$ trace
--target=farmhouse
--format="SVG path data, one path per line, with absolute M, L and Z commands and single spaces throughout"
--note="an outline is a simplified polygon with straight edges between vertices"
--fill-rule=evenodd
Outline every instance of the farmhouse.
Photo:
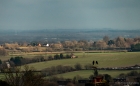
M 76 58 L 76 57 L 72 52 L 70 56 L 72 58 Z

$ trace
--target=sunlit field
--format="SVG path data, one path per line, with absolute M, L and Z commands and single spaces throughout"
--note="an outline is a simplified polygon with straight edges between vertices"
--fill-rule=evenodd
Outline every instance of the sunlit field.
M 32 67 L 33 67 L 37 70 L 39 70 L 53 66 L 61 65 L 66 66 L 70 66 L 75 67 L 73 66 L 77 63 L 80 63 L 82 66 L 83 67 L 87 64 L 92 64 L 92 61 L 95 60 L 99 62 L 98 68 L 99 67 L 121 67 L 130 66 L 138 64 L 140 64 L 140 53 L 138 52 L 122 52 L 118 53 L 74 53 L 77 57 L 78 55 L 78 58 L 70 59 L 66 59 L 54 60 L 42 62 L 34 63 L 28 65 Z
M 81 67 L 84 68 L 84 66 L 88 64 L 92 64 L 93 59 L 94 60 L 98 61 L 99 64 L 96 66 L 100 68 L 103 67 L 119 67 L 132 66 L 137 64 L 140 65 L 140 52 L 120 52 L 102 53 L 92 52 L 88 53 L 82 52 L 74 52 L 74 55 L 77 56 L 78 56 L 78 58 L 68 59 L 53 60 L 49 61 L 40 62 L 28 64 L 30 67 L 34 67 L 37 70 L 41 70 L 49 67 L 61 65 L 66 66 L 70 66 L 75 67 L 73 66 L 77 63 L 79 63 L 83 66 Z M 58 74 L 57 76 L 61 76 L 65 78 L 72 78 L 77 75 L 79 75 L 86 78 L 90 76 L 92 74 L 93 74 L 92 70 L 81 70 L 83 71 L 78 71 L 70 72 L 62 74 Z M 34 58 L 32 57 L 41 55 L 47 58 L 47 56 L 52 55 L 52 56 L 56 54 L 56 53 L 60 54 L 60 52 L 56 52 L 49 53 L 43 52 L 45 53 L 41 52 L 43 53 L 37 52 L 39 53 L 28 53 L 16 54 L 18 55 L 14 54 L 13 56 L 23 56 L 23 58 Z M 109 74 L 113 77 L 117 77 L 120 73 L 127 73 L 131 71 L 125 71 L 111 70 L 113 71 L 107 70 L 99 70 L 99 74 Z M 12 56 L 10 55 L 11 56 L 7 56 L 1 57 L 3 60 L 8 59 Z M 71 54 L 69 53 L 61 52 L 65 56 L 67 54 Z M 0 74 L 1 79 L 3 76 L 3 74 Z

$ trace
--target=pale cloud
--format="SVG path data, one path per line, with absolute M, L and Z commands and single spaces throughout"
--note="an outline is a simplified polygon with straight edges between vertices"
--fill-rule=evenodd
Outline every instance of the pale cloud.
M 140 1 L 138 0 L 1 0 L 0 3 L 0 29 L 49 29 L 53 29 L 64 28 L 69 29 L 73 28 L 77 29 L 84 28 L 108 28 L 129 29 L 140 29 L 140 10 L 139 12 L 140 6 Z

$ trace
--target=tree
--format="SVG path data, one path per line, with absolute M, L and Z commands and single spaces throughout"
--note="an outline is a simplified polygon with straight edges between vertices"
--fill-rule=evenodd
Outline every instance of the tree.
M 22 63 L 23 57 L 22 57 L 16 56 L 18 57 L 12 58 L 14 57 L 10 58 L 11 59 L 9 60 L 14 62 L 16 66 L 22 65 Z
M 114 40 L 109 40 L 108 43 L 108 45 L 112 45 L 115 44 Z
M 105 81 L 106 80 L 108 81 L 112 78 L 111 75 L 107 74 L 104 74 Z
M 74 43 L 71 41 L 64 41 L 63 44 L 64 48 L 70 48 L 74 47 Z
M 2 64 L 1 58 L 0 60 L 0 64 Z
M 134 45 L 134 39 L 130 38 L 127 38 L 126 40 L 126 44 L 127 43 L 130 48 L 133 43 Z
M 92 65 L 91 64 L 87 64 L 84 66 L 86 70 L 93 68 L 92 67 Z
M 101 50 L 106 48 L 107 46 L 106 42 L 102 41 L 98 41 L 98 43 L 97 41 L 95 45 L 98 49 L 102 49 Z
M 98 75 L 98 71 L 96 67 L 94 70 L 94 76 L 97 76 Z
M 48 60 L 53 60 L 53 56 L 51 55 L 49 55 L 48 58 Z
M 122 48 L 126 48 L 126 46 L 127 46 L 125 41 L 123 37 L 117 37 L 115 42 L 116 46 Z
M 126 77 L 126 74 L 122 73 L 118 75 L 120 76 L 118 77 L 122 78 Z
M 26 64 L 24 67 L 24 71 L 21 70 L 21 68 L 17 67 L 14 68 L 14 72 L 13 73 L 13 69 L 7 69 L 4 74 L 5 76 L 5 81 L 12 86 L 43 86 L 44 84 L 44 80 L 42 76 L 40 76 L 42 75 L 36 72 L 33 71 L 36 71 L 32 68 L 29 68 Z
M 80 75 L 76 75 L 75 77 L 74 75 L 73 81 L 78 82 L 78 80 L 83 79 Z
M 60 59 L 63 59 L 64 58 L 63 53 L 60 53 Z
M 72 57 L 68 54 L 66 54 L 66 58 L 70 58 Z
M 140 51 L 140 43 L 133 45 L 131 45 L 131 50 L 134 51 Z
M 58 74 L 63 73 L 64 70 L 62 69 L 64 69 L 62 65 L 58 65 L 57 67 L 56 65 L 56 69 Z
M 27 47 L 28 45 L 25 41 L 22 45 L 23 47 Z
M 36 42 L 31 42 L 30 45 L 33 46 L 38 46 L 38 43 Z
M 8 44 L 10 43 L 5 43 L 4 46 L 6 49 L 12 49 L 13 50 L 19 47 L 18 43 L 14 43 Z
M 127 72 L 127 76 L 138 76 L 140 74 L 136 71 L 132 71 L 128 73 Z
M 103 39 L 106 43 L 107 44 L 108 44 L 109 38 L 108 36 L 104 36 Z
M 74 64 L 76 65 L 74 66 L 76 70 L 81 70 L 82 68 L 82 67 L 80 63 L 76 63 L 78 64 Z
M 60 57 L 57 53 L 55 56 L 54 54 L 54 59 L 60 59 Z
M 4 56 L 8 54 L 6 50 L 4 48 L 0 48 L 0 55 Z

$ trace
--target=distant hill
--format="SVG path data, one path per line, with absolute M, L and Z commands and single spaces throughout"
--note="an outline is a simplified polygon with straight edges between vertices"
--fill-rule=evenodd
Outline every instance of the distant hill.
M 100 40 L 106 35 L 110 37 L 110 39 L 117 38 L 115 37 L 121 36 L 126 38 L 130 38 L 139 37 L 140 35 L 140 30 L 120 30 L 102 29 L 97 30 L 93 29 L 44 29 L 42 30 L 28 30 L 22 31 L 18 30 L 18 31 L 1 30 L 0 33 L 0 43 L 7 42 L 23 42 L 27 41 L 25 42 L 38 41 L 51 41 L 49 42 L 54 41 L 54 42 L 56 41 L 73 40 L 94 40 L 92 41 Z

